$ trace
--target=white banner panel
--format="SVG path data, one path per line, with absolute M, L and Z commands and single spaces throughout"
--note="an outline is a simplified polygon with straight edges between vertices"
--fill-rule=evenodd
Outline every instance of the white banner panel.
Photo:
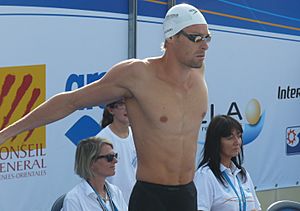
M 104 12 L 91 12 L 79 10 L 21 7 L 0 7 L 0 26 L 1 30 L 0 47 L 0 85 L 2 94 L 6 86 L 7 96 L 1 96 L 2 101 L 0 119 L 0 126 L 4 123 L 13 107 L 15 99 L 21 98 L 9 120 L 10 123 L 21 117 L 26 110 L 26 106 L 33 104 L 30 108 L 35 107 L 46 99 L 60 92 L 77 88 L 85 85 L 97 79 L 114 64 L 127 58 L 127 37 L 128 15 Z M 85 131 L 90 132 L 86 127 L 85 123 L 97 124 L 102 118 L 102 109 L 98 108 L 77 111 L 72 115 L 62 120 L 48 126 L 39 130 L 43 130 L 39 136 L 33 136 L 39 131 L 35 129 L 27 142 L 25 138 L 28 133 L 24 133 L 12 141 L 14 149 L 10 148 L 11 143 L 0 146 L 1 155 L 0 160 L 0 211 L 15 211 L 28 210 L 33 211 L 50 210 L 53 202 L 60 195 L 70 190 L 79 180 L 73 169 L 76 146 L 75 132 L 82 131 L 81 136 Z M 21 86 L 24 93 L 17 93 Z M 36 94 L 38 100 L 34 100 L 34 89 Z M 24 146 L 19 152 L 16 148 Z M 68 132 L 69 138 L 64 134 Z M 39 94 L 38 90 L 45 95 Z

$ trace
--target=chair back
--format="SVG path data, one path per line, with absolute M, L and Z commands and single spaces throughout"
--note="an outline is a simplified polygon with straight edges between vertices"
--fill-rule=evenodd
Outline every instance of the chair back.
M 300 211 L 300 203 L 298 202 L 287 200 L 283 200 L 275 202 L 274 203 L 270 205 L 267 209 L 267 211 Z
M 52 211 L 60 211 L 63 206 L 63 202 L 66 195 L 67 194 L 64 194 L 62 195 L 58 198 L 56 200 L 53 204 L 51 210 Z

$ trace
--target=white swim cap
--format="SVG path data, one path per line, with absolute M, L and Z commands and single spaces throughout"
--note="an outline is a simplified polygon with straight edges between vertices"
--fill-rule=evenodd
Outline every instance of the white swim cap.
M 163 27 L 165 38 L 166 39 L 174 35 L 183 29 L 189 26 L 196 24 L 207 24 L 207 23 L 204 17 L 200 11 L 195 7 L 191 5 L 182 3 L 184 4 L 179 4 L 174 6 L 169 9 L 165 17 L 164 24 L 163 22 Z

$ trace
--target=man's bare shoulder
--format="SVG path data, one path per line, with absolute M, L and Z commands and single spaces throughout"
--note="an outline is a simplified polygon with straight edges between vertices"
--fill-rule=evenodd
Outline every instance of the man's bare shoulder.
M 126 93 L 122 96 L 131 97 L 144 85 L 146 81 L 151 80 L 154 74 L 155 66 L 157 65 L 152 64 L 159 59 L 150 58 L 145 59 L 131 59 L 122 61 L 113 66 L 98 83 L 99 87 L 105 86 L 110 87 L 120 88 Z
M 103 78 L 105 79 L 109 79 L 113 78 L 114 80 L 118 80 L 118 79 L 122 81 L 127 78 L 132 78 L 133 74 L 139 69 L 144 67 L 145 65 L 143 61 L 144 60 L 136 59 L 127 59 L 129 60 L 124 60 L 118 63 L 111 67 L 111 69 L 107 72 L 106 77 Z
M 139 59 L 133 59 L 125 60 L 119 63 L 112 67 L 112 70 L 118 72 L 119 74 L 122 73 L 126 73 L 127 76 L 134 77 L 139 77 L 144 76 L 151 72 L 152 69 L 156 69 L 155 68 L 160 61 L 160 57 L 149 57 L 151 58 Z
M 144 68 L 153 65 L 161 60 L 161 57 L 148 57 L 150 58 L 140 59 L 131 59 L 125 60 L 115 65 L 114 68 L 131 69 L 135 70 L 137 68 Z

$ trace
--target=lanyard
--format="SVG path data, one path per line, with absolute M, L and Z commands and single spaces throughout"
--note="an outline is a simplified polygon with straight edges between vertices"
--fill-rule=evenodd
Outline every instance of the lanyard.
M 239 210 L 242 211 L 246 211 L 246 199 L 245 194 L 243 190 L 242 186 L 238 177 L 237 178 L 237 174 L 236 176 L 238 183 L 242 199 L 242 201 L 237 191 L 225 171 L 223 171 L 222 174 L 235 193 L 237 195 L 239 202 Z M 243 203 L 243 207 L 242 209 L 242 205 Z
M 106 205 L 102 198 L 99 194 L 87 180 L 88 183 L 92 188 L 96 194 L 97 196 L 97 200 L 99 203 L 103 211 L 109 211 L 109 210 Z M 109 199 L 110 205 L 112 209 L 112 211 L 118 211 L 118 210 L 112 200 L 112 197 L 109 189 L 108 188 L 106 182 L 104 185 L 104 188 L 106 191 Z

